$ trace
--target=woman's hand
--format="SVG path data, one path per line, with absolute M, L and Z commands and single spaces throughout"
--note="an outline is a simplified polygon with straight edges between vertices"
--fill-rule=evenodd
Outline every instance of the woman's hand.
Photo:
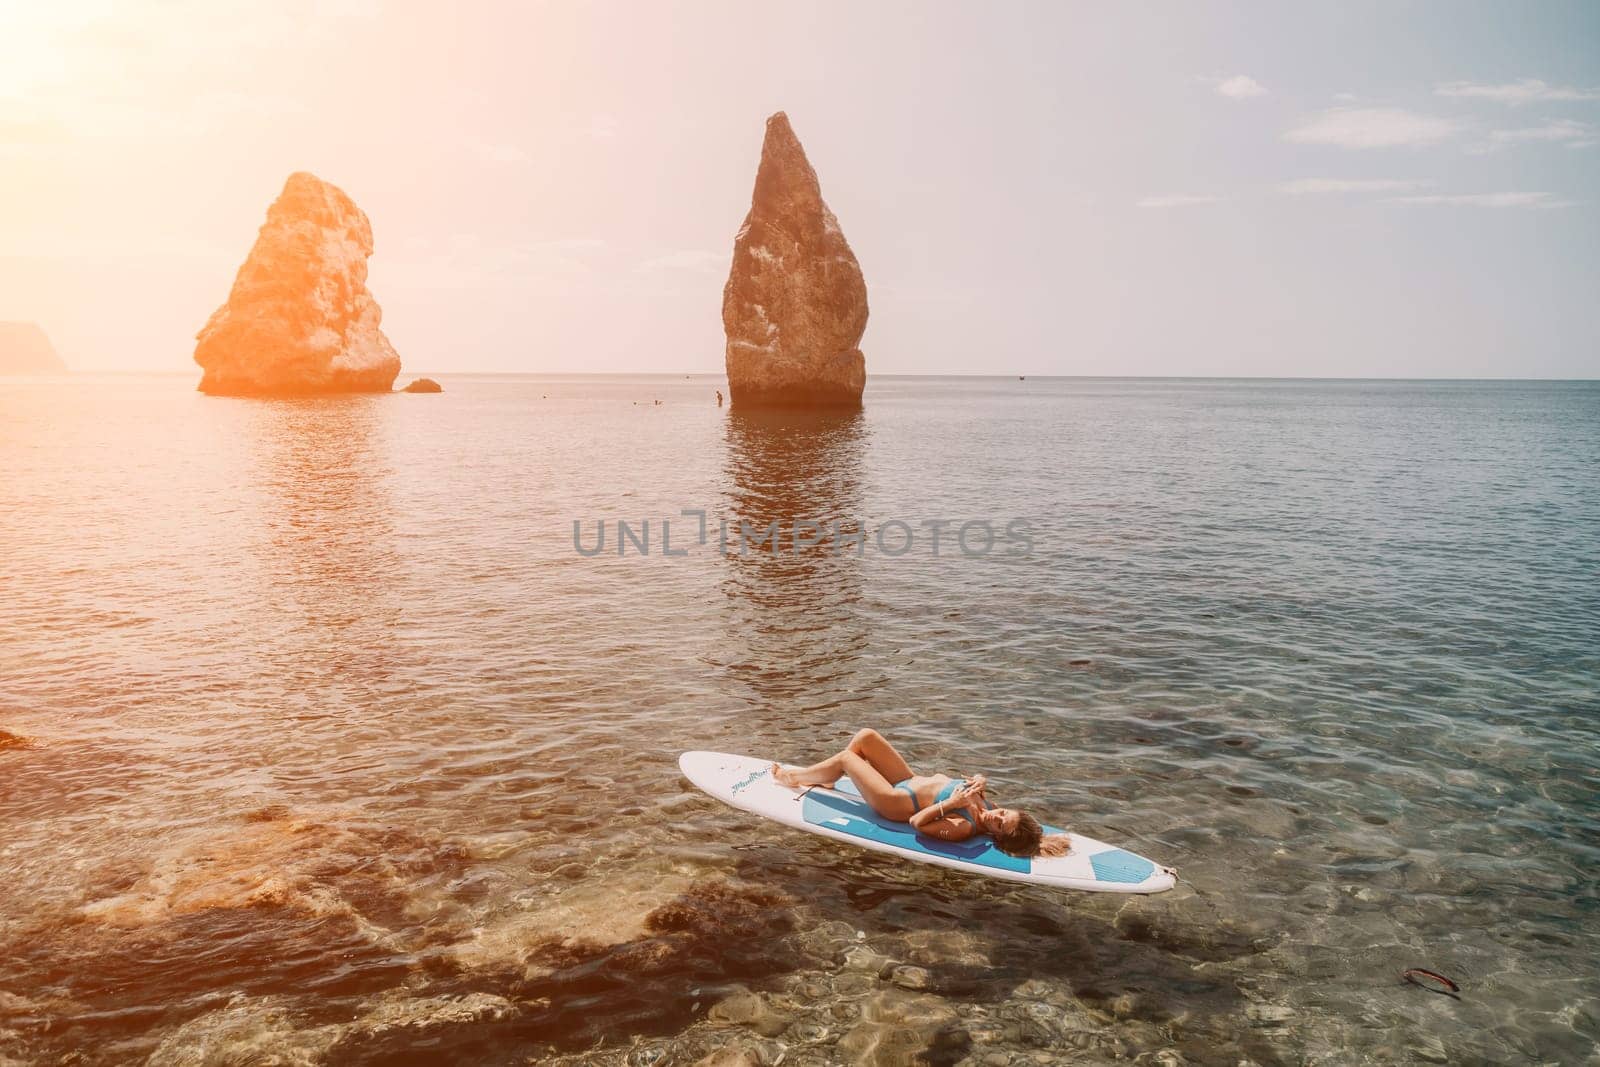
M 951 794 L 947 802 L 949 808 L 955 808 L 979 802 L 983 795 L 986 779 L 980 775 L 969 780 Z

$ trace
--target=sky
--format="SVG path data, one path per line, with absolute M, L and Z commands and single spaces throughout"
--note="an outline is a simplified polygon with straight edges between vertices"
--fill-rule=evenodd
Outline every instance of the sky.
M 368 280 L 407 372 L 719 372 L 723 366 L 721 291 L 753 181 L 766 115 L 787 110 L 866 277 L 872 314 L 863 343 L 869 373 L 1361 377 L 1600 377 L 1600 6 L 1592 3 L 1083 4 L 817 3 L 465 3 L 176 0 L 0 0 L 0 318 L 39 321 L 75 370 L 192 371 L 193 335 L 222 300 L 287 174 L 306 169 L 344 189 L 371 218 L 376 246 Z

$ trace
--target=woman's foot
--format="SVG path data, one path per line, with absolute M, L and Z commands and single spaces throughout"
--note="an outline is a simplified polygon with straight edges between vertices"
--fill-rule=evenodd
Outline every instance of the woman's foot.
M 775 762 L 771 766 L 771 772 L 774 780 L 780 784 L 792 789 L 802 789 L 815 786 L 831 787 L 845 774 L 841 761 L 842 754 L 810 767 L 802 768 L 787 768 Z

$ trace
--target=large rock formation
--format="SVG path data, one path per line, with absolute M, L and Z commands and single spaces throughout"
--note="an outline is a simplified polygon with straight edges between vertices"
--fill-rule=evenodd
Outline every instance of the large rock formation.
M 32 322 L 0 322 L 0 374 L 23 375 L 47 375 L 68 373 L 68 369 L 57 354 L 41 327 Z
M 306 172 L 290 175 L 236 278 L 226 303 L 215 312 L 198 334 L 194 359 L 205 370 L 199 388 L 210 394 L 259 396 L 388 391 L 400 369 L 400 359 L 380 329 L 381 310 L 366 287 L 367 260 L 374 249 L 369 221 L 344 192 Z
M 864 356 L 858 346 L 868 318 L 866 288 L 860 268 L 833 214 L 822 199 L 817 178 L 783 111 L 769 117 L 750 210 L 736 238 L 732 266 L 724 292 L 723 317 L 726 336 L 726 365 L 733 406 L 859 407 L 865 382 Z

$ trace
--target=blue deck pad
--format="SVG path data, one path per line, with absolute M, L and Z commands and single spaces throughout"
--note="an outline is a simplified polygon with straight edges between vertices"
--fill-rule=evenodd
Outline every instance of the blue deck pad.
M 1154 873 L 1156 866 L 1152 861 L 1120 849 L 1112 849 L 1107 851 L 1091 855 L 1090 860 L 1097 881 L 1127 884 L 1140 884 Z
M 837 794 L 814 789 L 804 794 L 803 817 L 807 823 L 830 828 L 858 838 L 896 846 L 914 852 L 957 859 L 980 867 L 1026 873 L 1031 872 L 1031 860 L 1008 855 L 998 849 L 987 835 L 980 835 L 961 843 L 946 842 L 918 833 L 907 823 L 892 822 L 881 817 L 868 806 L 851 783 L 842 779 L 835 787 Z

